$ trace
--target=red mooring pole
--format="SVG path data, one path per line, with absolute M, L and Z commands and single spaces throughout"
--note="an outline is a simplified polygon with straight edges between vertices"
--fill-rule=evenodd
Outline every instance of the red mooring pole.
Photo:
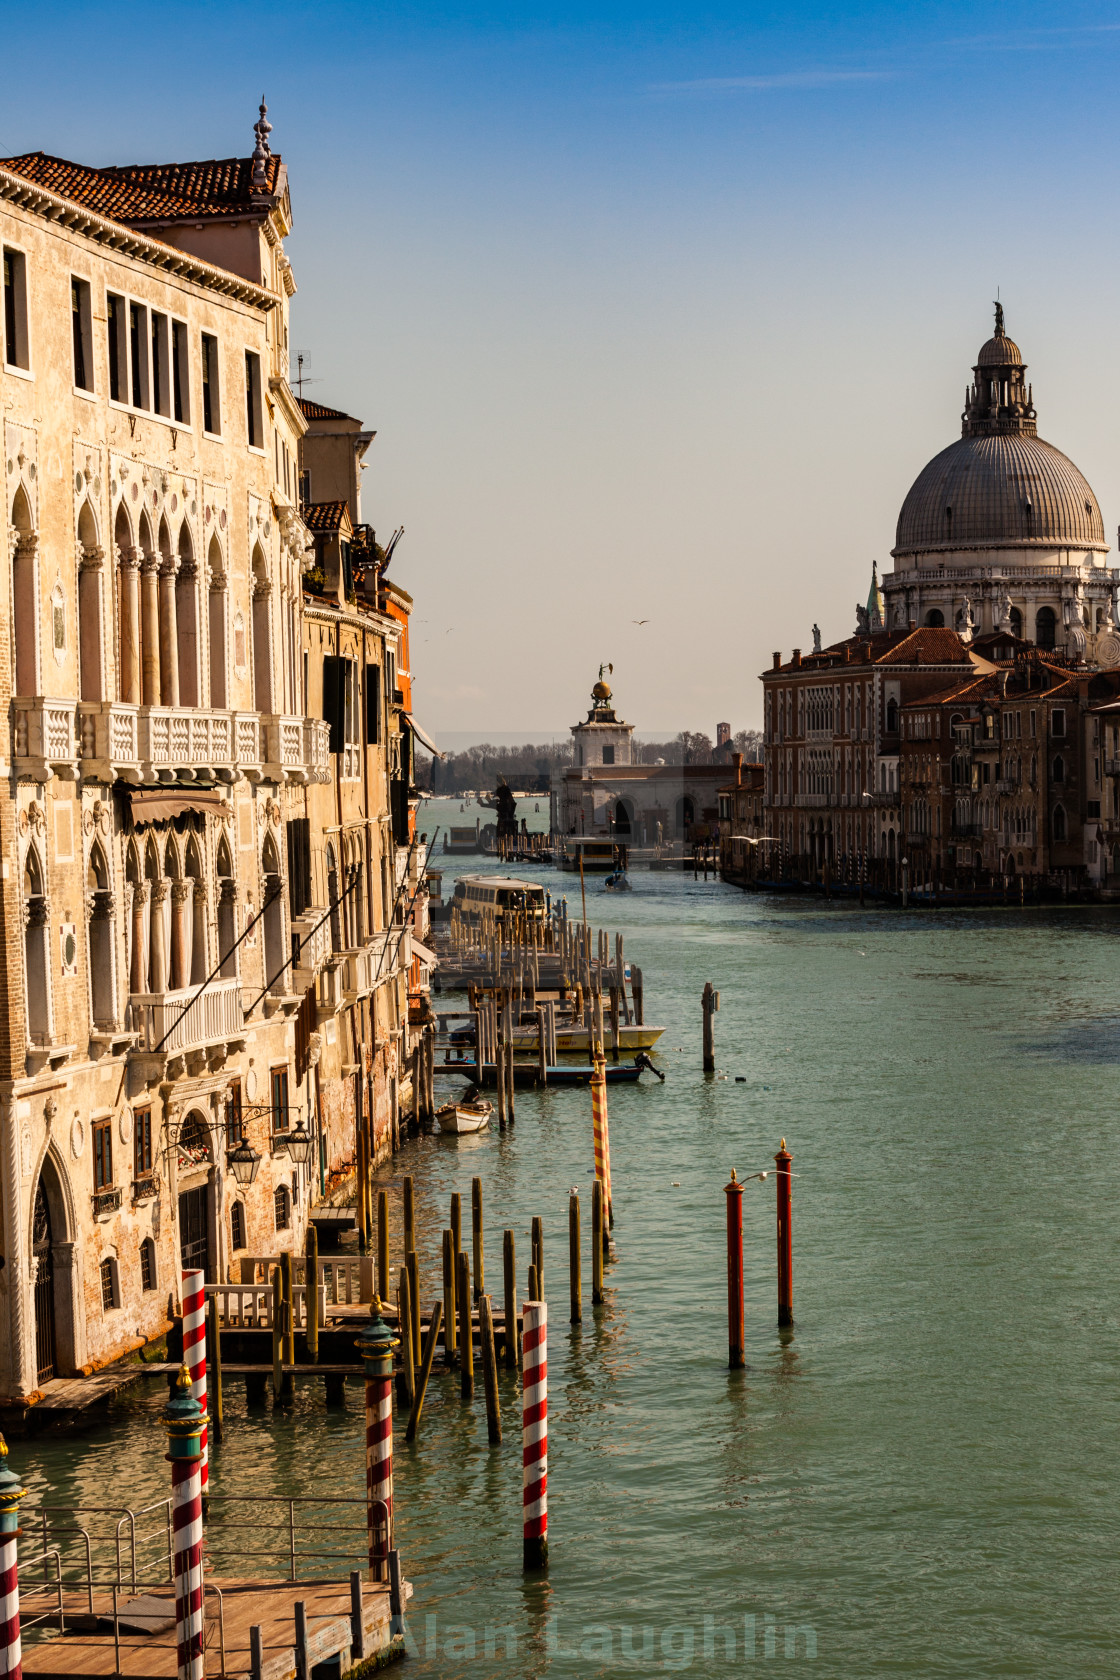
M 792 1157 L 783 1138 L 775 1158 L 777 1185 L 778 1327 L 793 1326 L 793 1278 L 791 1200 L 791 1169 Z
M 725 1186 L 727 1235 L 729 1368 L 738 1369 L 745 1366 L 745 1337 L 742 1220 L 742 1204 L 743 1188 L 733 1168 L 730 1182 Z

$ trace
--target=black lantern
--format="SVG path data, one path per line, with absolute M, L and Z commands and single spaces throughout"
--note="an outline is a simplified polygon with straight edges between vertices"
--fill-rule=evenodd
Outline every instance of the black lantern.
M 239 1185 L 244 1188 L 251 1186 L 257 1175 L 262 1158 L 252 1147 L 247 1138 L 242 1138 L 235 1147 L 227 1153 L 227 1164 Z
M 288 1153 L 293 1162 L 298 1165 L 306 1165 L 310 1159 L 313 1142 L 313 1138 L 301 1120 L 298 1125 L 288 1133 L 286 1141 Z

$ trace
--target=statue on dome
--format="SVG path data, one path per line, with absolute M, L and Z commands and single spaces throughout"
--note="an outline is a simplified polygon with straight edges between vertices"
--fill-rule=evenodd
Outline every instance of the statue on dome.
M 1000 632 L 1009 633 L 1013 632 L 1012 611 L 1012 601 L 1009 593 L 1005 591 L 997 600 L 996 609 L 997 627 Z
M 967 644 L 972 640 L 976 627 L 976 623 L 971 599 L 966 596 L 957 616 L 957 629 L 962 641 Z
M 813 653 L 819 653 L 822 651 L 821 646 L 821 632 L 818 624 L 814 623 L 812 627 L 813 645 Z
M 1001 302 L 997 299 L 994 304 L 995 312 L 995 336 L 1005 336 L 1004 314 L 1004 310 Z

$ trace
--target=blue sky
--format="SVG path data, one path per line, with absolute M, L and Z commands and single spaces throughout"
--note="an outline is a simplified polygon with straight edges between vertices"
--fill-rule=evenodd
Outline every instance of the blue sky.
M 874 558 L 887 566 L 899 504 L 923 463 L 957 434 L 963 392 L 998 286 L 1033 380 L 1041 434 L 1073 456 L 1099 493 L 1107 531 L 1120 521 L 1120 318 L 1116 307 L 1119 6 L 383 6 L 7 7 L 0 145 L 10 152 L 35 147 L 96 163 L 247 153 L 262 89 L 290 175 L 296 222 L 293 344 L 305 352 L 309 394 L 352 410 L 377 429 L 363 512 L 382 530 L 406 526 L 393 572 L 417 597 L 414 663 L 422 718 L 437 729 L 557 729 L 576 719 L 600 659 L 613 660 L 619 709 L 644 732 L 758 723 L 757 674 L 774 649 L 808 645 L 814 619 L 829 639 L 849 631 Z

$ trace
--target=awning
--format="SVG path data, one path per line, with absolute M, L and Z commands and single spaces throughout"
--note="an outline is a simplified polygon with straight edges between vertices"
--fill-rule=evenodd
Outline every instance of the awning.
M 437 758 L 443 759 L 447 756 L 439 750 L 431 738 L 415 720 L 410 713 L 402 711 L 401 716 L 416 738 L 423 746 Z
M 428 966 L 433 968 L 438 965 L 438 955 L 414 936 L 411 940 L 412 955 L 419 957 L 420 961 Z
M 165 820 L 187 812 L 223 817 L 229 812 L 229 805 L 218 791 L 191 792 L 175 789 L 132 792 L 130 796 L 131 817 L 134 824 Z

